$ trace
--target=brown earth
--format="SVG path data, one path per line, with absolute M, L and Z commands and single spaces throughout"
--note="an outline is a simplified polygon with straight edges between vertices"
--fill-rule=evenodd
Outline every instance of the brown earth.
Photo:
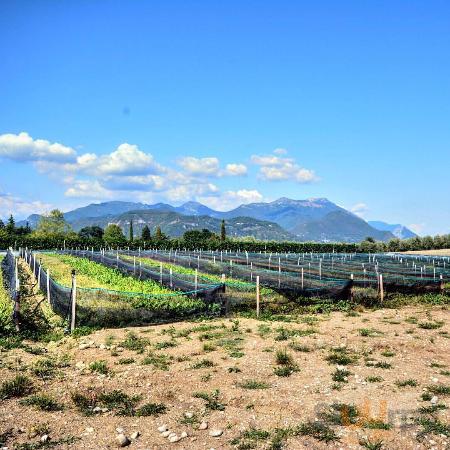
M 46 350 L 45 355 L 34 355 L 20 348 L 0 353 L 0 380 L 11 380 L 17 373 L 29 376 L 36 392 L 49 394 L 64 406 L 63 411 L 48 412 L 20 404 L 18 399 L 0 400 L 0 434 L 11 431 L 5 445 L 10 448 L 21 443 L 38 443 L 42 434 L 49 434 L 50 440 L 42 447 L 70 436 L 76 439 L 72 444 L 60 444 L 53 448 L 90 449 L 116 448 L 117 428 L 122 428 L 128 438 L 137 430 L 141 435 L 130 443 L 131 449 L 216 449 L 239 448 L 231 442 L 245 431 L 254 428 L 270 431 L 272 436 L 258 440 L 241 440 L 241 448 L 268 448 L 276 428 L 292 427 L 319 418 L 319 409 L 336 402 L 356 405 L 361 413 L 393 426 L 390 430 L 363 428 L 370 419 L 361 417 L 356 424 L 330 425 L 340 438 L 336 442 L 324 443 L 310 436 L 288 436 L 283 445 L 288 449 L 362 448 L 358 441 L 367 438 L 372 442 L 382 440 L 386 449 L 433 448 L 440 449 L 449 448 L 450 437 L 431 433 L 420 439 L 416 438 L 421 427 L 414 423 L 418 408 L 432 405 L 420 398 L 429 386 L 450 385 L 449 314 L 444 307 L 406 307 L 398 310 L 383 309 L 350 315 L 339 313 L 314 316 L 299 316 L 289 323 L 246 319 L 235 321 L 228 319 L 124 329 L 105 329 L 77 339 L 68 336 L 57 342 L 32 345 Z M 90 389 L 97 392 L 119 390 L 131 395 L 142 395 L 140 405 L 150 402 L 166 405 L 167 411 L 157 417 L 124 417 L 112 409 L 88 417 L 77 410 L 71 398 L 72 392 L 87 393 Z M 336 346 L 358 360 L 344 368 L 350 371 L 347 382 L 337 383 L 331 379 L 337 365 L 325 359 Z M 70 361 L 68 366 L 61 365 L 49 379 L 43 379 L 33 373 L 36 361 L 49 357 L 56 361 L 64 356 Z M 276 350 L 287 350 L 298 370 L 287 377 L 276 376 Z M 218 401 L 225 406 L 223 411 L 205 409 L 205 400 L 193 397 L 196 392 L 212 392 L 219 389 Z M 145 340 L 143 353 L 125 348 L 122 343 L 130 331 Z M 164 424 L 179 435 L 185 430 L 189 436 L 172 444 L 156 430 Z M 167 371 L 142 362 L 147 355 L 166 355 Z M 91 372 L 89 364 L 104 359 L 109 370 L 107 375 Z M 265 382 L 265 389 L 248 389 L 241 385 L 247 381 Z M 449 411 L 445 409 L 434 414 L 443 424 L 449 423 Z M 415 379 L 417 386 L 398 387 L 395 382 Z M 44 423 L 49 430 L 38 430 L 34 438 L 30 429 Z M 309 352 L 293 350 L 291 343 L 307 346 Z M 375 362 L 389 362 L 390 368 L 374 368 Z M 221 437 L 212 437 L 208 434 L 213 429 L 223 430 Z M 210 361 L 211 367 L 194 368 L 197 362 Z M 438 403 L 449 403 L 449 396 L 438 395 Z M 208 422 L 208 430 L 198 430 L 200 421 Z M 382 381 L 366 382 L 367 377 L 382 377 Z M 185 412 L 193 412 L 193 418 L 186 420 Z M 427 330 L 430 323 L 438 327 Z M 228 371 L 237 367 L 241 372 Z

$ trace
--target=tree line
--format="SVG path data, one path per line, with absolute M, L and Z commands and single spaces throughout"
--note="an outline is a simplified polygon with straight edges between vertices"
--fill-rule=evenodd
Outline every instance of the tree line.
M 28 223 L 24 226 L 16 226 L 14 218 L 10 216 L 6 223 L 0 220 L 0 250 L 11 246 L 16 247 L 22 246 L 37 249 L 71 247 L 93 247 L 98 248 L 106 246 L 112 247 L 149 248 L 155 247 L 168 249 L 173 248 L 233 250 L 251 251 L 290 252 L 378 252 L 392 251 L 401 252 L 411 250 L 424 250 L 450 248 L 450 234 L 434 236 L 416 237 L 404 240 L 392 239 L 387 242 L 375 241 L 371 236 L 359 243 L 330 243 L 259 241 L 253 238 L 228 238 L 226 232 L 226 222 L 222 221 L 219 233 L 215 233 L 207 229 L 186 231 L 181 238 L 171 238 L 164 233 L 158 225 L 152 231 L 146 224 L 137 235 L 132 220 L 127 226 L 127 234 L 118 224 L 110 224 L 104 229 L 98 226 L 86 226 L 76 233 L 66 221 L 62 212 L 56 209 L 41 217 L 35 230 L 32 230 Z

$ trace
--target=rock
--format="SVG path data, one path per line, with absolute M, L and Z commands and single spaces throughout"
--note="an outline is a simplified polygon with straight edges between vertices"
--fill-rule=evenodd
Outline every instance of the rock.
M 206 430 L 208 427 L 208 422 L 203 421 L 199 426 L 199 430 Z
M 177 435 L 169 437 L 169 442 L 174 443 L 178 442 L 182 439 L 178 436 Z
M 92 427 L 88 427 L 84 430 L 88 433 L 90 433 L 94 432 L 94 428 Z
M 121 427 L 117 427 L 116 430 L 117 433 L 122 434 L 124 433 L 124 429 Z
M 131 441 L 122 433 L 115 438 L 119 447 L 125 447 L 129 445 L 130 445 Z
M 433 404 L 437 404 L 438 402 L 438 398 L 437 396 L 433 396 L 431 399 L 431 403 Z
M 80 361 L 78 361 L 75 366 L 75 368 L 79 370 L 84 370 L 82 369 L 86 368 L 86 364 L 84 362 Z
M 193 413 L 191 412 L 185 412 L 184 415 L 186 418 L 191 418 L 193 417 Z
M 168 427 L 166 424 L 164 424 L 158 427 L 158 431 L 162 433 L 163 432 L 168 431 L 169 428 Z
M 101 408 L 97 406 L 93 408 L 93 412 L 95 413 L 99 413 L 102 412 L 102 408 Z
M 183 431 L 180 436 L 180 438 L 183 438 L 181 439 L 188 437 L 188 433 L 185 431 Z
M 223 434 L 223 430 L 218 429 L 214 429 L 210 431 L 209 434 L 212 437 L 219 437 Z
M 169 432 L 168 439 L 169 437 L 169 440 L 174 437 L 178 435 L 174 432 Z
M 438 378 L 434 378 L 436 377 L 432 378 L 432 382 L 437 383 L 439 381 Z
M 84 350 L 90 348 L 90 344 L 88 343 L 81 343 L 80 345 L 79 343 L 79 348 L 80 350 Z
M 45 443 L 49 441 L 49 435 L 47 434 L 45 434 L 41 436 L 40 441 L 43 443 Z
M 104 344 L 100 344 L 99 347 L 99 349 L 103 349 L 102 350 L 107 348 L 108 347 Z
M 140 435 L 139 431 L 135 431 L 137 432 L 133 432 L 130 437 L 130 438 L 134 440 L 138 438 Z
M 169 436 L 170 434 L 171 436 L 171 432 L 168 430 L 163 432 L 162 431 L 161 436 L 165 438 Z

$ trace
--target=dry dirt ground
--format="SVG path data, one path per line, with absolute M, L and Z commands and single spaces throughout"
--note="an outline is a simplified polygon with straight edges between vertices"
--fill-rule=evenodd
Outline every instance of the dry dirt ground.
M 450 249 L 440 249 L 436 250 L 430 250 L 412 251 L 408 251 L 404 253 L 408 254 L 426 255 L 439 256 L 450 256 Z
M 117 435 L 122 431 L 130 440 L 129 449 L 191 449 L 266 448 L 311 449 L 334 448 L 350 449 L 367 448 L 381 441 L 386 449 L 449 448 L 449 409 L 442 409 L 450 404 L 450 334 L 448 309 L 424 306 L 359 312 L 297 317 L 293 322 L 258 321 L 253 319 L 227 319 L 123 329 L 104 329 L 76 339 L 68 336 L 57 342 L 33 344 L 32 350 L 14 349 L 0 353 L 0 380 L 11 380 L 18 374 L 29 376 L 35 394 L 48 394 L 62 406 L 63 410 L 52 412 L 21 404 L 22 398 L 0 399 L 0 443 L 11 449 L 22 443 L 31 444 L 20 448 L 102 449 L 117 448 Z M 99 394 L 115 390 L 140 396 L 132 416 L 122 416 L 118 408 L 99 401 Z M 423 426 L 416 424 L 417 418 L 436 420 L 445 427 L 437 432 L 420 436 Z M 316 439 L 325 436 L 310 426 L 298 427 L 309 422 L 324 423 L 337 439 L 327 442 Z M 141 416 L 136 411 L 147 402 L 167 407 L 159 415 Z M 75 405 L 72 397 L 75 392 L 92 400 L 84 415 Z M 184 430 L 188 436 L 173 444 L 157 430 L 163 425 L 179 437 Z M 347 404 L 339 414 L 323 416 L 333 402 Z M 419 408 L 434 408 L 438 411 L 431 414 L 419 413 Z M 353 417 L 351 405 L 356 405 L 359 417 Z M 201 422 L 208 422 L 207 430 L 198 429 Z M 209 434 L 214 430 L 223 432 L 218 438 Z M 35 355 L 40 347 L 46 354 Z M 131 439 L 133 432 L 139 432 L 139 437 Z

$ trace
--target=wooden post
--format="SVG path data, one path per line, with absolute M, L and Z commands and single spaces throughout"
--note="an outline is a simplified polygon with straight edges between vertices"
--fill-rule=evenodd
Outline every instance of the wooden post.
M 381 273 L 379 276 L 380 298 L 381 303 L 383 303 L 384 299 L 384 293 L 383 280 L 383 276 Z
M 48 268 L 46 273 L 47 277 L 47 284 L 47 300 L 50 304 L 50 272 Z
M 76 314 L 76 274 L 75 270 L 72 270 L 72 289 L 71 310 L 71 320 L 70 331 L 73 332 L 75 328 Z
M 260 311 L 260 280 L 259 276 L 256 276 L 256 316 L 259 317 Z
M 41 275 L 41 263 L 42 259 L 40 257 L 39 259 L 39 265 L 38 270 L 37 283 L 38 291 L 41 287 L 41 283 L 40 281 Z
M 195 273 L 194 286 L 196 292 L 198 289 L 198 271 L 199 270 L 195 269 Z M 194 294 L 197 295 L 197 293 Z

